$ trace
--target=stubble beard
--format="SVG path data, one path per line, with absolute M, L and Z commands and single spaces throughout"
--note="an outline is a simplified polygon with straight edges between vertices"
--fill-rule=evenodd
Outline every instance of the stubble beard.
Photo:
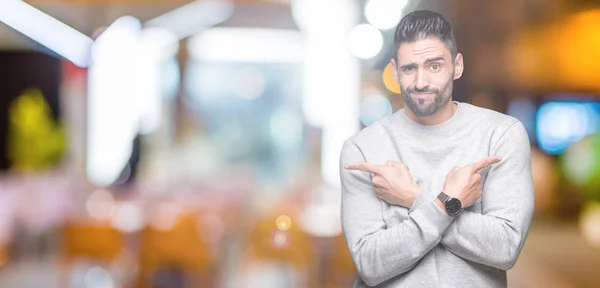
M 421 117 L 425 117 L 433 115 L 437 112 L 445 105 L 450 101 L 452 93 L 452 83 L 450 82 L 445 89 L 441 91 L 436 89 L 406 89 L 401 87 L 401 94 L 404 100 L 405 104 L 416 116 Z M 424 106 L 423 105 L 425 101 L 424 99 L 416 99 L 409 95 L 416 92 L 427 93 L 434 93 L 435 95 L 434 101 L 430 105 Z

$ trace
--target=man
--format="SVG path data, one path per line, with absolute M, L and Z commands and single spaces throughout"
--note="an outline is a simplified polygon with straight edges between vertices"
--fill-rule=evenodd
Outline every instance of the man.
M 341 151 L 340 168 L 342 184 L 342 226 L 349 249 L 359 274 L 353 287 L 507 287 L 506 271 L 513 267 L 525 241 L 532 218 L 534 197 L 530 160 L 530 146 L 528 136 L 521 122 L 514 118 L 497 112 L 452 100 L 453 81 L 461 77 L 463 70 L 463 57 L 457 50 L 452 30 L 448 22 L 439 14 L 429 11 L 416 11 L 403 18 L 396 29 L 395 38 L 396 57 L 391 60 L 395 79 L 400 85 L 405 107 L 369 126 L 346 141 Z

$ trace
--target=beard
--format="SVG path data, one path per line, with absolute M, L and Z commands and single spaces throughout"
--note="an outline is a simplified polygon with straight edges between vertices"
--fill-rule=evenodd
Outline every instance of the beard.
M 430 88 L 417 89 L 417 88 L 406 88 L 401 87 L 401 94 L 404 100 L 405 104 L 416 116 L 423 117 L 431 116 L 437 112 L 445 105 L 450 101 L 451 97 L 452 85 L 451 81 L 441 92 L 440 89 Z M 433 103 L 430 103 L 424 106 L 425 100 L 423 99 L 417 99 L 411 96 L 414 93 L 433 93 L 435 96 Z

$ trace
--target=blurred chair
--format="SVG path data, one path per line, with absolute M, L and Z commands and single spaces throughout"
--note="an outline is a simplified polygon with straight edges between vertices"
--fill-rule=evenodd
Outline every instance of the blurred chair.
M 141 231 L 139 253 L 138 258 L 139 264 L 138 281 L 135 287 L 152 287 L 157 284 L 157 275 L 163 272 L 173 275 L 180 275 L 185 278 L 185 287 L 214 287 L 214 263 L 211 249 L 200 236 L 200 224 L 197 220 L 197 216 L 192 214 L 183 214 L 178 216 L 173 226 L 167 229 L 161 230 L 149 225 Z
M 357 270 L 349 252 L 346 241 L 342 233 L 332 239 L 332 247 L 326 261 L 324 271 L 324 277 L 325 283 L 324 287 L 328 288 L 341 287 L 352 287 L 357 274 Z
M 73 265 L 77 260 L 87 260 L 95 262 L 108 267 L 115 263 L 120 257 L 124 247 L 124 240 L 120 231 L 113 227 L 107 222 L 99 222 L 93 221 L 79 222 L 69 221 L 62 227 L 62 241 L 63 245 L 60 257 L 59 287 L 67 287 L 67 280 Z
M 256 287 L 256 283 L 247 279 L 261 279 L 273 277 L 277 279 L 273 282 L 281 281 L 286 283 L 271 284 L 275 287 L 305 287 L 316 287 L 318 282 L 318 264 L 316 260 L 316 252 L 310 236 L 299 228 L 295 223 L 286 231 L 277 230 L 276 223 L 277 214 L 276 213 L 258 220 L 251 229 L 248 241 L 243 247 L 245 251 L 242 255 L 239 267 L 241 279 L 240 287 Z M 265 283 L 261 283 L 259 287 L 272 287 Z M 285 268 L 289 268 L 292 272 L 286 274 Z M 263 273 L 261 277 L 252 273 L 259 274 Z M 280 279 L 285 277 L 289 279 Z

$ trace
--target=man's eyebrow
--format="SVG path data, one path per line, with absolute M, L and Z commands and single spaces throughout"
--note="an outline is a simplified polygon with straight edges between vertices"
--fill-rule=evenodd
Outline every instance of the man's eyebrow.
M 431 58 L 426 60 L 425 63 L 429 63 L 437 61 L 445 61 L 445 58 L 441 56 L 439 56 L 437 57 Z
M 442 56 L 437 56 L 439 57 L 435 57 L 427 59 L 426 59 L 424 63 L 427 64 L 432 62 L 441 61 L 446 61 L 444 57 Z M 401 66 L 399 66 L 403 69 L 412 68 L 414 68 L 418 65 L 415 63 L 409 63 Z

